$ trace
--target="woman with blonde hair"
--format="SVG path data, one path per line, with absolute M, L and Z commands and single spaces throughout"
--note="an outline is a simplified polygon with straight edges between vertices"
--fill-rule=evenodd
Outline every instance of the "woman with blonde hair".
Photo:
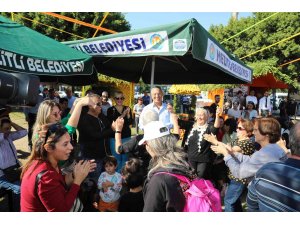
M 121 132 L 122 142 L 123 143 L 125 143 L 131 139 L 131 126 L 133 121 L 131 109 L 129 106 L 125 106 L 123 103 L 125 99 L 124 95 L 121 91 L 117 91 L 114 95 L 114 97 L 115 105 L 111 107 L 107 110 L 107 117 L 111 124 L 112 123 L 118 118 L 123 118 L 124 122 L 122 131 L 115 131 L 117 132 Z M 115 148 L 115 136 L 116 135 L 112 134 L 110 140 L 110 147 L 113 155 L 117 160 L 118 163 L 117 168 L 117 172 L 121 172 L 121 168 L 124 166 L 126 161 L 128 161 L 128 154 L 126 153 L 121 155 L 116 153 Z
M 80 117 L 82 107 L 88 105 L 93 105 L 93 107 L 95 107 L 93 103 L 90 99 L 88 96 L 77 100 L 74 104 L 68 115 L 65 118 L 61 119 L 61 112 L 59 104 L 54 101 L 50 100 L 46 100 L 41 103 L 38 110 L 37 114 L 36 121 L 33 127 L 33 142 L 39 138 L 38 135 L 39 131 L 41 130 L 44 125 L 48 124 L 61 123 L 65 126 L 68 131 L 69 134 L 71 135 L 76 132 L 76 128 Z

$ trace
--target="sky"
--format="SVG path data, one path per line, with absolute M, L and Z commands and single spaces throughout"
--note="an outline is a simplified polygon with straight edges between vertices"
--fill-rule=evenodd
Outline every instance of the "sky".
M 166 24 L 171 23 L 177 22 L 193 18 L 195 18 L 207 31 L 211 25 L 221 25 L 219 24 L 227 25 L 228 22 L 231 16 L 231 12 L 165 12 L 161 13 L 155 12 L 129 12 L 124 14 L 127 21 L 131 24 L 131 30 Z M 238 14 L 238 18 L 251 16 L 253 14 L 249 12 L 243 12 Z

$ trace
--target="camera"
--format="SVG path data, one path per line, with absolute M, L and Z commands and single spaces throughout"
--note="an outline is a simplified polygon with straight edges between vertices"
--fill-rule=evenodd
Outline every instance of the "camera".
M 17 106 L 35 106 L 37 103 L 39 91 L 39 87 L 40 81 L 39 77 L 33 75 L 17 73 L 11 73 L 0 71 L 0 104 L 6 105 Z

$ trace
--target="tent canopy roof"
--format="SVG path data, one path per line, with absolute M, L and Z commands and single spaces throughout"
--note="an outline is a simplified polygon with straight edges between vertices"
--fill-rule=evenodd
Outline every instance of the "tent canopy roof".
M 100 73 L 133 82 L 137 82 L 142 78 L 145 83 L 150 83 L 152 72 L 154 75 L 154 83 L 159 84 L 193 84 L 210 83 L 214 84 L 219 83 L 250 83 L 252 79 L 252 69 L 245 65 L 226 50 L 194 19 L 181 22 L 130 31 L 77 41 L 65 42 L 65 44 L 69 46 L 93 56 L 95 65 L 97 69 Z

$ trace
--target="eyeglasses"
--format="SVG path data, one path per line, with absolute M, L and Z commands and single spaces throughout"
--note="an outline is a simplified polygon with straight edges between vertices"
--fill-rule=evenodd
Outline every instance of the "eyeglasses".
M 52 114 L 53 116 L 57 118 L 57 117 L 61 116 L 62 111 L 61 113 L 61 111 L 57 112 L 56 112 Z
M 236 128 L 241 131 L 245 130 L 245 128 L 239 127 Z
M 122 97 L 115 97 L 116 100 L 124 100 L 126 98 Z
M 46 133 L 45 140 L 44 144 L 45 143 L 46 145 L 47 141 L 47 140 L 51 134 L 55 134 L 53 133 L 57 132 L 58 129 L 65 129 L 63 130 L 67 131 L 65 127 L 61 124 L 59 123 L 55 123 L 57 124 L 53 124 L 50 126 L 49 127 Z

